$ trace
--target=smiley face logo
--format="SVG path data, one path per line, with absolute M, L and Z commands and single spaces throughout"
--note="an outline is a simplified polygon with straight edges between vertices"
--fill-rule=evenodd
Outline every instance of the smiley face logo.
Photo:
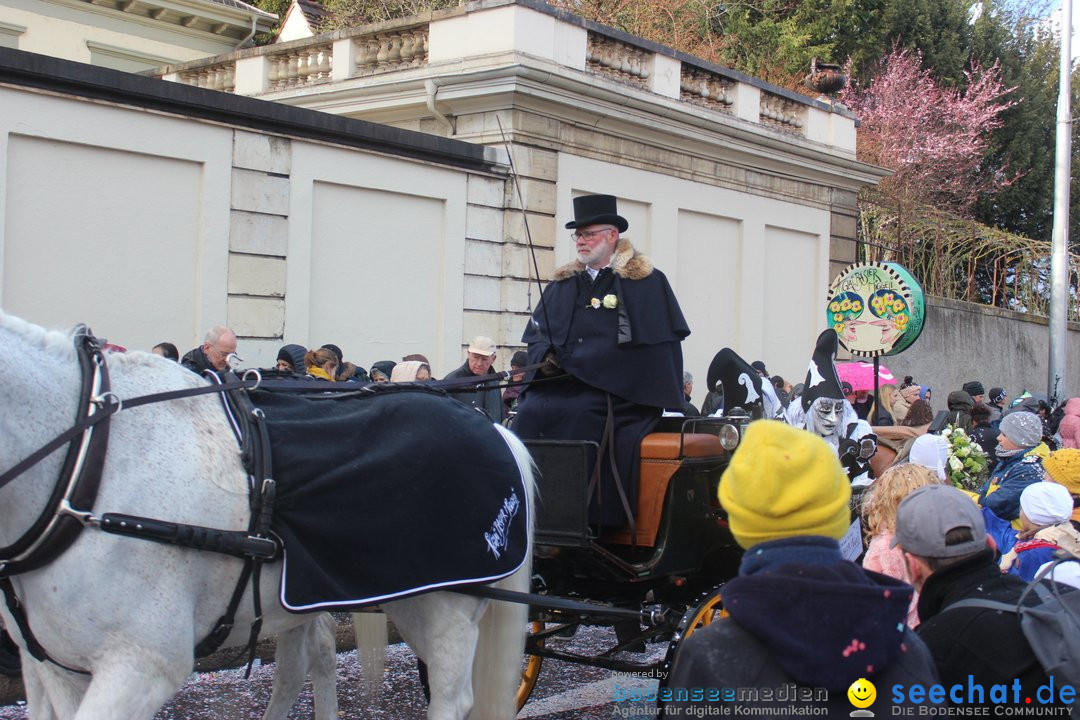
M 876 698 L 876 688 L 871 682 L 864 678 L 861 678 L 852 683 L 847 692 L 849 700 L 854 707 L 862 709 L 866 708 L 873 704 Z

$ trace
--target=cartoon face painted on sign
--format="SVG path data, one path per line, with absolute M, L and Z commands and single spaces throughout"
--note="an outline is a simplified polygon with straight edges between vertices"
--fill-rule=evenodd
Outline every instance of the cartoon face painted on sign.
M 893 263 L 865 263 L 850 266 L 834 281 L 829 293 L 826 309 L 827 324 L 836 331 L 843 346 L 854 355 L 866 357 L 894 354 L 911 345 L 921 332 L 924 316 L 922 289 L 905 269 Z
M 833 298 L 829 303 L 828 310 L 833 327 L 840 336 L 846 340 L 853 341 L 857 340 L 857 327 L 862 324 L 858 319 L 862 315 L 864 308 L 863 299 L 855 292 L 842 292 Z

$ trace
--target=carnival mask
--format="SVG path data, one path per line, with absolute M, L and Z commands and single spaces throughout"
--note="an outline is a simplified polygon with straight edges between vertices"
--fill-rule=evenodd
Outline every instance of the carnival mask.
M 823 437 L 829 436 L 834 434 L 843 415 L 844 399 L 819 398 L 814 403 L 811 410 L 814 416 L 814 426 L 817 433 Z

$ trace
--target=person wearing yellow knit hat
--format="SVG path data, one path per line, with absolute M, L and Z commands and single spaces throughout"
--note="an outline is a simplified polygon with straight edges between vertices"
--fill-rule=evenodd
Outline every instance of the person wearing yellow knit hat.
M 1064 448 L 1050 453 L 1042 462 L 1042 466 L 1048 479 L 1064 486 L 1068 489 L 1073 498 L 1074 509 L 1071 518 L 1073 526 L 1080 530 L 1080 449 L 1072 448 Z
M 924 644 L 905 624 L 913 589 L 901 581 L 869 571 L 843 558 L 837 541 L 849 529 L 851 485 L 834 449 L 820 436 L 771 419 L 751 422 L 720 483 L 719 498 L 736 541 L 745 549 L 738 576 L 722 586 L 723 604 L 729 615 L 693 632 L 678 648 L 667 686 L 675 699 L 660 698 L 668 717 L 700 714 L 699 708 L 725 706 L 728 714 L 760 714 L 774 716 L 790 714 L 790 702 L 765 700 L 763 694 L 753 701 L 679 700 L 678 688 L 768 687 L 826 688 L 828 698 L 801 704 L 804 713 L 846 717 L 852 708 L 845 691 L 860 678 L 870 680 L 877 688 L 937 682 L 933 662 Z M 893 713 L 889 694 L 880 693 L 870 710 L 880 717 Z
M 846 533 L 850 524 L 850 482 L 833 449 L 817 435 L 779 423 L 756 422 L 748 427 L 739 452 L 735 454 L 722 478 L 718 492 L 721 505 L 728 512 L 730 529 L 739 545 L 747 549 L 759 543 L 793 536 L 816 535 L 839 539 Z

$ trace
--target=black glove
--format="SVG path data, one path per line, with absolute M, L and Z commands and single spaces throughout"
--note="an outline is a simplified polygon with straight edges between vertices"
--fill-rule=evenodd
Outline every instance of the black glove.
M 543 361 L 544 365 L 538 369 L 538 373 L 544 377 L 551 377 L 559 374 L 563 372 L 560 364 L 554 350 L 549 350 L 544 357 Z

